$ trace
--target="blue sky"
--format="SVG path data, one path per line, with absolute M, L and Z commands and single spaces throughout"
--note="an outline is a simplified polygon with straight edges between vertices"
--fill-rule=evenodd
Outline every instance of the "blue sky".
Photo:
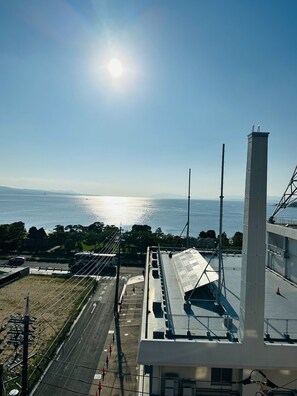
M 1 0 L 0 5 L 0 134 L 1 139 L 0 172 L 0 185 L 16 187 L 71 191 L 104 195 L 143 196 L 166 193 L 187 195 L 188 168 L 192 168 L 192 196 L 204 198 L 217 198 L 220 194 L 219 187 L 222 143 L 226 144 L 225 163 L 225 196 L 242 196 L 244 192 L 247 140 L 253 124 L 261 126 L 261 131 L 269 131 L 268 194 L 281 197 L 296 165 L 297 85 L 297 2 L 293 0 L 189 0 L 185 1 L 167 0 L 58 0 Z M 116 79 L 109 74 L 107 66 L 111 58 L 118 58 L 124 69 L 122 76 Z

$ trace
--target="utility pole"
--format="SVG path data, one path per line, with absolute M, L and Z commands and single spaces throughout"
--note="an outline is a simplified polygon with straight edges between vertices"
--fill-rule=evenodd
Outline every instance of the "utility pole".
M 3 365 L 4 364 L 0 363 L 0 396 L 3 396 Z
M 21 361 L 17 361 L 8 369 L 14 371 L 18 367 L 22 366 L 22 370 L 21 377 L 22 375 L 21 388 L 21 396 L 29 396 L 28 387 L 28 362 L 29 358 L 35 356 L 33 355 L 29 357 L 28 353 L 29 349 L 29 346 L 32 342 L 32 332 L 29 327 L 35 319 L 30 319 L 29 308 L 29 295 L 25 299 L 25 311 L 24 315 L 16 314 L 17 315 L 12 315 L 8 322 L 9 328 L 7 334 L 10 338 L 8 339 L 7 344 L 13 345 L 16 351 L 22 345 L 22 357 Z M 2 395 L 0 392 L 0 396 Z
M 114 311 L 114 316 L 116 320 L 118 317 L 118 299 L 119 281 L 120 266 L 121 242 L 121 226 L 120 228 L 119 240 L 118 253 L 117 268 L 116 285 L 115 292 Z
M 22 389 L 21 396 L 28 396 L 28 358 L 29 336 L 29 326 L 30 322 L 29 307 L 29 296 L 27 296 L 26 299 L 26 305 L 24 318 L 23 347 L 23 355 L 22 376 Z

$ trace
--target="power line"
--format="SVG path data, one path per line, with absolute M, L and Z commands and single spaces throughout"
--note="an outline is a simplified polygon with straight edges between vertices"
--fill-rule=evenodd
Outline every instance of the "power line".
M 82 393 L 69 388 L 64 387 L 54 384 L 48 383 L 42 380 L 42 382 L 46 385 L 52 386 L 57 388 L 60 389 L 65 390 L 78 394 L 86 396 L 93 396 L 93 394 L 87 393 Z M 138 390 L 126 389 L 127 388 L 122 389 L 117 387 L 109 386 L 104 384 L 104 388 L 107 388 L 113 390 L 123 390 L 127 392 L 137 393 L 139 392 Z M 141 391 L 141 393 L 142 395 L 159 396 L 159 394 L 157 394 L 149 392 Z
M 46 296 L 48 301 L 48 303 L 43 306 L 40 306 L 37 312 L 42 310 L 42 315 L 40 316 L 44 316 L 47 305 L 48 306 L 49 306 L 51 310 L 55 305 L 59 304 L 59 302 L 63 302 L 62 303 L 61 305 L 65 304 L 65 298 L 68 294 L 73 300 L 73 289 L 74 291 L 73 287 L 72 289 L 67 292 L 67 290 L 63 295 L 63 290 L 58 294 L 56 293 L 58 289 L 57 289 L 50 293 Z M 72 283 L 70 283 L 74 288 L 77 288 L 80 284 L 84 282 L 85 283 L 89 282 L 90 284 L 94 281 L 93 280 L 92 278 L 86 280 L 86 278 L 73 275 L 70 279 Z M 88 270 L 87 268 L 79 275 L 89 275 L 93 268 L 94 267 L 90 267 Z M 105 267 L 105 266 L 108 262 L 108 258 L 104 261 L 105 257 L 101 262 L 101 267 L 99 268 L 98 266 L 98 271 L 100 271 L 100 269 Z M 49 295 L 53 293 L 54 291 L 54 299 L 56 299 L 56 302 L 53 302 L 53 299 L 48 299 Z M 64 288 L 67 283 L 69 284 L 69 279 L 64 282 L 63 283 L 59 288 Z M 59 308 L 50 315 L 53 315 L 60 308 Z M 110 246 L 113 248 L 114 246 L 115 245 Z M 98 276 L 98 272 L 96 275 Z M 95 264 L 96 262 L 92 263 Z M 36 302 L 35 307 L 37 304 Z
M 54 294 L 57 297 L 56 292 L 63 287 L 66 283 L 70 282 L 79 275 L 84 275 L 89 274 L 89 272 L 88 265 L 91 265 L 96 264 L 97 260 L 98 259 L 93 257 L 88 263 L 85 267 L 83 267 L 74 275 L 73 275 L 67 279 L 64 283 L 56 288 L 56 289 L 52 290 L 47 294 L 43 296 L 41 300 L 32 305 L 32 310 L 38 304 L 42 301 L 46 300 L 50 294 Z M 111 245 L 113 249 L 113 245 L 116 239 L 117 233 L 114 233 L 110 238 L 107 245 L 99 252 L 104 254 L 106 250 L 110 251 L 110 249 Z M 78 260 L 78 264 L 82 263 L 84 259 Z M 52 282 L 54 282 L 54 279 L 52 279 Z
M 91 291 L 92 285 L 95 281 L 96 277 L 103 271 L 106 265 L 108 265 L 110 258 L 104 256 L 102 260 L 99 256 L 99 261 L 96 257 L 90 260 L 91 264 L 89 263 L 56 288 L 47 293 L 43 298 L 35 303 L 34 306 L 39 322 L 36 328 L 37 330 L 42 324 L 45 327 L 35 335 L 37 340 L 34 344 L 33 350 L 40 350 L 43 346 L 41 336 L 47 326 L 49 326 L 56 332 L 56 336 L 45 353 L 47 353 L 52 347 L 73 316 L 71 315 L 58 332 L 43 315 L 48 315 L 48 318 L 54 315 L 57 317 L 56 312 L 63 309 L 71 299 L 71 302 L 80 301 L 84 294 L 87 293 L 81 302 L 77 310 L 84 304 L 86 298 Z M 118 245 L 116 237 L 117 233 L 114 233 L 111 238 L 102 250 L 102 252 L 113 252 Z M 10 360 L 14 361 L 19 353 L 11 351 L 7 356 L 6 365 Z M 84 286 L 83 290 L 77 290 L 74 299 L 73 296 L 73 290 L 78 288 L 81 284 Z M 65 292 L 65 284 L 68 283 L 72 288 Z M 7 326 L 6 323 L 0 327 L 2 332 Z M 46 304 L 40 306 L 40 302 L 46 300 Z M 35 372 L 36 367 L 31 374 L 30 379 Z M 20 363 L 17 363 L 14 367 L 18 366 L 19 368 Z M 90 276 L 93 272 L 94 276 Z M 54 311 L 52 307 L 56 307 Z M 38 312 L 42 312 L 41 316 Z M 94 266 L 96 270 L 94 273 Z M 8 345 L 6 342 L 6 348 Z
M 49 357 L 45 356 L 44 356 L 46 359 L 54 361 L 59 363 L 63 363 L 72 366 L 89 370 L 100 372 L 103 370 L 97 367 L 93 367 L 80 364 L 74 363 L 59 359 L 60 360 L 54 359 L 50 359 Z M 281 386 L 279 386 L 273 389 L 274 390 L 280 389 L 295 390 L 293 389 L 285 388 L 286 386 L 295 381 L 297 381 L 297 377 L 291 381 Z M 193 381 L 199 381 L 199 383 L 208 383 L 208 384 L 212 382 L 211 380 L 197 380 L 197 378 L 186 378 L 186 380 Z M 154 376 L 150 375 L 150 378 L 160 380 L 171 378 L 170 376 Z M 144 377 L 141 374 L 123 373 L 124 376 L 128 376 L 137 377 L 135 378 Z M 75 381 L 82 381 L 89 384 L 93 384 L 93 382 L 90 382 L 78 379 L 71 377 L 67 377 L 68 378 Z M 50 371 L 48 372 L 53 376 L 57 375 L 62 377 L 66 377 L 58 373 L 57 374 Z M 108 369 L 107 373 L 108 372 L 115 374 L 119 372 L 116 370 Z M 232 384 L 238 384 L 242 383 L 242 381 L 232 381 Z M 269 391 L 270 392 L 273 390 Z
M 68 320 L 64 325 L 58 334 L 57 334 L 55 338 L 48 348 L 46 352 L 45 350 L 46 355 L 48 352 L 52 347 L 57 340 L 59 336 L 59 335 L 64 329 L 67 324 L 68 324 L 69 320 Z M 32 373 L 30 377 L 31 378 L 34 374 L 36 372 L 36 368 L 35 368 Z
M 56 313 L 60 311 L 62 312 L 63 306 L 67 305 L 67 303 L 71 301 L 72 302 L 78 300 L 84 292 L 85 292 L 86 288 L 93 287 L 92 285 L 94 281 L 94 278 L 88 278 L 88 281 L 82 278 L 79 282 L 74 285 L 74 289 L 72 288 L 68 293 L 63 296 L 63 298 L 59 298 L 55 303 L 50 305 L 50 311 L 48 311 L 48 317 L 55 316 L 55 320 L 57 317 Z M 73 292 L 75 288 L 77 288 L 81 283 L 85 283 L 85 289 L 80 291 L 78 289 L 78 293 L 74 299 Z M 41 319 L 46 321 L 45 317 L 44 319 L 45 314 L 44 313 L 40 316 L 43 318 Z M 57 305 L 56 309 L 52 311 L 51 309 Z M 62 315 L 63 314 L 59 315 L 58 316 L 58 317 Z M 43 322 L 41 321 L 40 325 Z M 105 265 L 107 264 L 106 262 Z

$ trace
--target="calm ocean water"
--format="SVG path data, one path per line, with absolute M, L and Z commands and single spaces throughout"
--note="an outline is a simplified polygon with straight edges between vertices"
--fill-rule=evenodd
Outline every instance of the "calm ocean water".
M 146 224 L 151 226 L 153 231 L 160 226 L 163 232 L 179 235 L 182 231 L 187 221 L 187 199 L 160 199 L 125 197 L 87 196 L 21 193 L 7 194 L 0 193 L 0 224 L 11 223 L 17 221 L 24 221 L 27 230 L 32 226 L 41 227 L 52 229 L 58 224 L 66 226 L 70 224 L 88 225 L 96 221 L 100 221 L 110 225 L 122 226 L 125 230 L 129 230 L 133 224 Z M 219 200 L 199 200 L 191 199 L 190 234 L 196 236 L 202 231 L 213 229 L 218 233 L 219 225 Z M 242 231 L 243 223 L 243 201 L 230 201 L 224 200 L 224 212 L 223 229 L 230 238 L 237 231 Z M 268 207 L 268 216 L 275 209 L 271 203 Z

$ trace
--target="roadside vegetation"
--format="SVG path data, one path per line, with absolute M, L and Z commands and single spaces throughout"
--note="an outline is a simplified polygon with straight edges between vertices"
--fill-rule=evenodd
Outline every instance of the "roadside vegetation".
M 0 225 L 0 253 L 2 258 L 15 252 L 29 256 L 31 260 L 36 260 L 62 262 L 69 262 L 75 252 L 84 251 L 93 251 L 98 252 L 103 250 L 111 235 L 120 230 L 113 225 L 106 225 L 101 222 L 95 222 L 88 226 L 76 225 L 56 225 L 53 231 L 47 231 L 43 228 L 32 227 L 27 231 L 23 222 L 16 222 L 11 224 L 6 224 Z M 187 242 L 185 237 L 164 233 L 160 227 L 153 231 L 149 225 L 140 225 L 134 224 L 130 231 L 122 231 L 121 252 L 124 260 L 128 261 L 130 264 L 139 260 L 143 262 L 143 257 L 146 252 L 147 246 L 160 245 L 163 247 L 178 248 L 186 247 Z M 214 230 L 208 230 L 206 231 L 201 231 L 197 237 L 191 237 L 189 242 L 191 246 L 201 249 L 215 249 L 218 244 L 219 237 Z M 241 250 L 242 246 L 242 232 L 236 232 L 230 239 L 224 231 L 222 234 L 223 248 L 226 250 Z

